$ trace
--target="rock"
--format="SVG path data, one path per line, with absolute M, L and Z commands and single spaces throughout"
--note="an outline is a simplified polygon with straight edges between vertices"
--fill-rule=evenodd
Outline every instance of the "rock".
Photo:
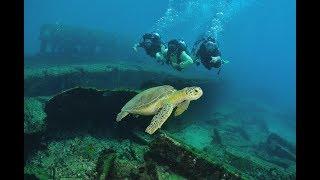
M 152 142 L 150 146 L 150 151 L 145 155 L 145 159 L 151 159 L 161 164 L 168 165 L 172 171 L 182 175 L 191 179 L 241 179 L 241 177 L 235 173 L 229 170 L 220 164 L 216 163 L 196 150 L 189 147 L 166 135 L 162 134 Z
M 38 180 L 40 179 L 35 176 L 36 175 L 31 174 L 24 174 L 24 180 Z
M 218 130 L 216 129 L 218 128 L 214 128 L 213 132 L 212 141 L 214 144 L 222 145 L 222 142 L 220 134 Z
M 274 133 L 271 133 L 268 138 L 266 142 L 268 144 L 277 144 L 283 147 L 284 148 L 289 149 L 287 150 L 295 154 L 296 153 L 296 149 L 294 145 L 289 142 L 278 135 Z
M 116 158 L 112 167 L 110 174 L 110 179 L 123 179 L 132 177 L 133 174 L 138 174 L 139 170 L 139 166 L 142 165 L 135 161 L 132 161 L 125 159 Z
M 112 149 L 105 149 L 104 151 L 103 149 L 98 158 L 98 161 L 96 167 L 97 176 L 95 179 L 101 180 L 108 179 L 111 167 L 113 166 L 115 158 L 116 158 L 116 152 Z
M 133 141 L 139 144 L 145 145 L 149 145 L 150 142 L 154 139 L 153 136 L 149 136 L 147 133 L 140 131 L 133 131 L 132 134 L 133 135 L 132 138 Z
M 268 137 L 266 141 L 267 142 L 260 143 L 259 147 L 258 145 L 258 150 L 265 152 L 268 156 L 276 156 L 280 158 L 287 159 L 294 162 L 296 161 L 296 155 L 295 157 L 296 151 L 296 150 L 295 146 L 284 139 L 282 138 L 278 135 L 274 133 L 271 133 Z
M 241 172 L 242 172 L 242 175 L 247 175 L 249 180 L 250 179 L 295 179 L 295 172 L 286 171 L 282 168 L 278 166 L 271 162 L 266 161 L 253 155 L 249 154 L 246 152 L 240 151 L 236 148 L 227 148 L 225 151 L 224 161 L 234 167 Z
M 158 179 L 157 168 L 156 164 L 152 161 L 146 161 L 143 163 L 139 163 L 139 162 L 126 159 L 124 159 L 116 158 L 109 177 L 111 179 L 138 179 L 149 180 Z
M 116 144 L 108 139 L 100 138 L 95 138 L 91 136 L 84 136 L 82 137 L 78 137 L 71 139 L 55 141 L 48 142 L 48 147 L 44 150 L 40 150 L 31 157 L 29 161 L 28 160 L 24 167 L 24 172 L 30 174 L 34 174 L 40 179 L 61 179 L 65 178 L 74 179 L 91 179 L 97 176 L 97 166 L 98 158 L 103 156 L 101 154 L 108 158 L 107 153 L 100 153 L 106 149 L 110 149 Z M 101 168 L 100 175 L 103 173 L 103 168 Z M 107 173 L 107 166 L 99 166 L 100 167 L 105 167 Z M 99 161 L 108 163 L 106 161 Z M 103 163 L 98 163 L 100 165 Z
M 30 155 L 40 149 L 44 149 L 46 148 L 46 144 L 42 142 L 43 136 L 44 138 L 44 133 L 46 126 L 46 114 L 44 111 L 44 104 L 47 99 L 46 97 L 27 97 L 29 98 L 24 98 L 24 162 L 25 164 Z
M 42 140 L 44 136 L 43 132 L 36 132 L 34 133 L 24 133 L 24 164 L 25 164 L 29 157 L 31 155 L 37 151 L 37 150 L 46 149 L 47 146 L 46 143 L 43 143 Z
M 40 98 L 32 97 L 26 97 L 28 98 L 24 98 L 24 133 L 33 133 L 37 132 L 44 131 L 44 130 L 46 126 L 45 117 L 46 119 L 46 114 L 44 111 L 44 102 L 39 99 Z
M 158 180 L 169 180 L 167 179 L 172 180 L 186 180 L 189 178 L 185 178 L 171 171 L 170 170 L 168 166 L 161 166 L 157 165 L 156 171 L 157 169 L 157 174 Z
M 75 87 L 58 94 L 48 101 L 45 107 L 45 111 L 47 115 L 47 130 L 54 134 L 59 132 L 68 133 L 87 133 L 95 135 L 109 135 L 126 137 L 131 135 L 130 130 L 137 126 L 144 130 L 149 120 L 142 121 L 146 116 L 142 116 L 137 119 L 131 120 L 132 116 L 130 116 L 122 123 L 115 123 L 116 116 L 120 111 L 124 104 L 132 98 L 138 92 L 127 90 L 100 90 L 92 88 Z M 137 121 L 141 122 L 138 124 L 135 122 Z
M 140 167 L 139 170 L 140 175 L 139 179 L 148 179 L 152 180 L 154 179 L 158 179 L 157 168 L 156 164 L 152 161 L 146 161 L 144 165 L 145 166 Z
M 107 89 L 113 89 L 121 87 L 135 89 L 148 88 L 151 86 L 158 85 L 169 84 L 177 88 L 184 88 L 185 85 L 201 86 L 205 91 L 205 85 L 208 89 L 214 87 L 217 92 L 217 86 L 213 86 L 219 82 L 217 82 L 204 76 L 196 76 L 200 78 L 195 78 L 194 75 L 189 74 L 189 75 L 178 73 L 159 70 L 153 67 L 146 67 L 140 68 L 135 65 L 131 65 L 128 63 L 122 64 L 118 63 L 92 64 L 55 66 L 39 68 L 26 68 L 24 75 L 24 90 L 25 96 L 45 96 L 52 95 L 64 90 L 72 88 L 76 86 L 83 86 Z
M 261 162 L 258 164 L 263 164 L 264 173 L 261 173 L 266 177 L 273 177 L 277 179 L 295 179 L 295 173 L 296 175 L 295 166 L 296 157 L 295 154 L 295 147 L 287 141 L 276 134 L 272 133 L 268 137 L 266 141 L 262 142 L 256 146 L 253 150 L 255 156 L 259 158 L 256 162 Z M 269 163 L 271 165 L 265 165 Z M 240 166 L 243 167 L 243 165 Z
M 246 130 L 242 127 L 236 126 L 234 127 L 232 127 L 228 130 L 232 133 L 233 133 L 237 134 L 243 138 L 244 140 L 249 141 L 250 141 L 250 137 Z
M 94 88 L 76 87 L 62 92 L 54 96 L 46 103 L 45 112 L 47 115 L 47 129 L 49 134 L 57 134 L 61 132 L 65 134 L 79 134 L 88 133 L 94 135 L 105 135 L 120 138 L 134 138 L 142 143 L 147 143 L 145 139 L 141 136 L 136 136 L 138 135 L 133 133 L 139 131 L 144 132 L 146 127 L 150 124 L 152 117 L 148 116 L 140 116 L 138 117 L 130 115 L 124 120 L 119 123 L 115 121 L 117 113 L 119 113 L 121 109 L 130 99 L 136 95 L 139 91 L 121 89 L 111 90 L 99 90 Z M 194 108 L 193 107 L 195 113 L 199 109 Z M 188 121 L 176 121 L 185 123 Z

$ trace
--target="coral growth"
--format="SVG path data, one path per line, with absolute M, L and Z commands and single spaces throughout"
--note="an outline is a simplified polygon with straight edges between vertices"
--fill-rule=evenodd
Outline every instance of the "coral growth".
M 46 125 L 45 118 L 46 118 L 46 114 L 44 111 L 44 103 L 39 100 L 39 98 L 34 98 L 30 97 L 28 98 L 24 98 L 24 133 L 33 133 L 37 132 L 42 131 L 45 129 Z

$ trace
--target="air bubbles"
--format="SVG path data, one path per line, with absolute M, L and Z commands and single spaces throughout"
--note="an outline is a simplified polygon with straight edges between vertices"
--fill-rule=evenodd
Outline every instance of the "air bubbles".
M 218 16 L 223 16 L 223 12 L 219 12 L 215 14 Z
M 223 31 L 223 26 L 241 9 L 255 2 L 255 0 L 234 0 L 230 1 L 222 0 L 169 0 L 168 8 L 162 17 L 158 19 L 152 29 L 160 33 L 169 29 L 177 25 L 177 27 L 183 23 L 187 23 L 189 28 L 185 29 L 191 31 L 188 33 L 194 33 L 196 31 L 200 31 L 195 33 L 200 33 L 204 31 L 216 37 Z M 200 30 L 204 28 L 205 30 Z

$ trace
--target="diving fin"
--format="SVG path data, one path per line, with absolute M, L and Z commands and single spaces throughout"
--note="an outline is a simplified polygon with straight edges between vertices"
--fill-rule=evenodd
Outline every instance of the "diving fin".
M 231 61 L 221 59 L 221 61 L 225 64 L 229 63 Z
M 218 72 L 216 73 L 219 75 L 222 68 L 219 68 Z

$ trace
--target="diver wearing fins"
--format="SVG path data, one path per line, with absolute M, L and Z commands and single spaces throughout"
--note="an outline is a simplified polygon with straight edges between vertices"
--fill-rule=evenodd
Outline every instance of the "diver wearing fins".
M 163 53 L 164 55 L 165 47 L 163 42 L 162 42 L 160 37 L 158 33 L 145 33 L 138 44 L 137 42 L 133 47 L 133 48 L 137 53 L 137 47 L 140 47 L 145 49 L 146 54 L 157 60 L 157 62 L 164 64 L 165 59 Z
M 197 65 L 201 64 L 199 63 L 199 59 L 206 69 L 210 70 L 213 68 L 211 67 L 218 68 L 219 68 L 218 74 L 219 74 L 222 66 L 222 64 L 228 63 L 230 61 L 226 61 L 221 58 L 221 53 L 219 49 L 215 39 L 213 37 L 207 36 L 209 37 L 202 37 L 198 40 L 195 43 L 193 47 L 192 52 L 195 57 Z
M 164 52 L 166 59 L 166 63 L 170 65 L 177 70 L 180 71 L 190 65 L 193 64 L 193 60 L 192 59 L 189 55 L 187 49 L 186 43 L 185 42 L 181 40 L 174 39 L 168 42 L 168 47 Z

